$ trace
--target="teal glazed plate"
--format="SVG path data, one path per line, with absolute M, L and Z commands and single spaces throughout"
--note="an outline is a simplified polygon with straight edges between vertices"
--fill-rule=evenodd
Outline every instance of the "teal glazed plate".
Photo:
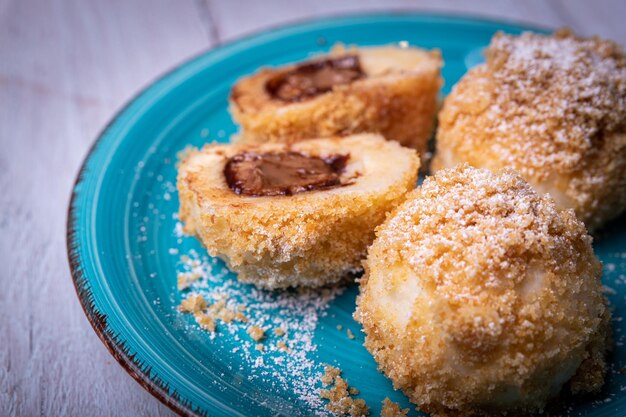
M 177 155 L 188 146 L 201 146 L 210 141 L 227 142 L 236 129 L 227 110 L 229 91 L 237 79 L 264 66 L 284 64 L 324 52 L 337 42 L 363 46 L 404 42 L 426 48 L 440 48 L 444 59 L 444 95 L 473 66 L 482 60 L 481 52 L 496 31 L 518 34 L 525 30 L 539 30 L 514 24 L 459 17 L 430 16 L 400 13 L 333 18 L 306 22 L 260 33 L 209 51 L 177 67 L 144 90 L 116 115 L 99 137 L 83 165 L 74 188 L 68 219 L 68 251 L 74 283 L 85 313 L 99 337 L 127 372 L 162 402 L 181 415 L 224 416 L 295 416 L 328 415 L 318 392 L 325 363 L 335 365 L 371 408 L 371 415 L 378 416 L 385 396 L 411 410 L 409 415 L 420 415 L 401 392 L 395 391 L 362 345 L 363 335 L 353 316 L 357 286 L 321 291 L 270 293 L 239 283 L 220 261 L 210 257 L 195 238 L 184 236 L 177 214 L 179 202 L 175 186 Z M 564 399 L 547 413 L 551 416 L 605 416 L 626 415 L 626 350 L 624 346 L 626 279 L 626 220 L 622 217 L 595 239 L 595 251 L 604 263 L 604 283 L 612 306 L 615 343 L 606 388 L 596 398 Z M 203 330 L 192 317 L 177 310 L 181 300 L 193 293 L 201 294 L 210 302 L 224 302 L 228 311 L 241 313 L 238 320 L 218 320 L 215 334 Z M 265 329 L 265 338 L 258 343 L 245 331 L 254 324 Z

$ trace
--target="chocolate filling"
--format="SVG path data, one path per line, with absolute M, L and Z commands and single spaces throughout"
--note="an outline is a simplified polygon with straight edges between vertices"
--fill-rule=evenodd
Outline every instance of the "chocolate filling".
M 341 185 L 340 175 L 345 168 L 349 155 L 335 155 L 323 158 L 304 155 L 296 152 L 268 153 L 242 152 L 230 158 L 224 169 L 224 175 L 229 187 L 237 194 L 249 196 L 267 196 L 290 195 L 312 190 L 325 189 Z
M 336 85 L 348 84 L 365 76 L 360 64 L 359 57 L 355 55 L 348 55 L 339 57 L 304 63 L 287 72 L 278 75 L 266 82 L 266 90 L 273 97 L 288 102 L 297 102 L 330 91 Z

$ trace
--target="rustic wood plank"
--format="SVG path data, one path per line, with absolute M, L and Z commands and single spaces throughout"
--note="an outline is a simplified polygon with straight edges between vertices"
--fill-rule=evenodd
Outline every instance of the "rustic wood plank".
M 0 5 L 0 139 L 3 151 L 0 155 L 0 245 L 0 262 L 3 266 L 0 302 L 0 415 L 97 415 L 108 416 L 131 415 L 171 415 L 170 411 L 134 382 L 108 353 L 87 322 L 72 286 L 65 253 L 65 219 L 71 187 L 80 163 L 92 141 L 114 112 L 137 91 L 173 65 L 211 45 L 209 27 L 200 19 L 198 4 L 192 1 L 163 0 L 146 2 L 118 0 L 103 2 L 61 1 L 3 1 Z
M 444 13 L 466 14 L 524 22 L 551 27 L 570 26 L 576 31 L 584 35 L 600 34 L 626 45 L 626 26 L 622 25 L 620 11 L 626 10 L 624 2 L 617 0 L 607 0 L 596 2 L 591 2 L 584 0 L 531 0 L 525 1 L 507 0 L 503 1 L 485 0 L 466 2 L 455 0 L 423 0 L 418 3 L 411 0 L 367 1 L 351 0 L 339 2 L 332 0 L 318 0 L 306 2 L 295 2 L 287 0 L 279 0 L 271 3 L 265 2 L 247 2 L 243 0 L 233 0 L 226 2 L 218 0 L 204 0 L 210 10 L 219 30 L 221 39 L 230 40 L 265 27 L 288 23 L 296 20 L 354 12 L 369 12 L 379 10 L 405 10 Z M 246 13 L 240 13 L 245 3 Z
M 619 0 L 605 0 L 592 2 L 586 1 L 582 1 L 554 0 L 549 3 L 555 11 L 562 19 L 565 25 L 574 28 L 579 34 L 587 36 L 598 35 L 612 39 L 618 42 L 622 45 L 626 45 L 626 25 L 623 24 L 623 17 L 626 11 L 626 3 Z

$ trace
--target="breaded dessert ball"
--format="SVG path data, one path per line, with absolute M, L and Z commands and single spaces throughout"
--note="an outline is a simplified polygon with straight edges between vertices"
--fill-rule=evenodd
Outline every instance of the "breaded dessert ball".
M 325 137 L 366 132 L 379 133 L 388 139 L 395 140 L 422 153 L 426 150 L 426 144 L 431 135 L 437 108 L 437 96 L 442 83 L 440 72 L 442 63 L 439 51 L 426 51 L 419 48 L 390 46 L 346 49 L 340 46 L 334 48 L 330 54 L 317 57 L 305 62 L 276 68 L 265 68 L 254 74 L 238 81 L 232 89 L 230 107 L 234 120 L 241 125 L 242 133 L 238 140 L 248 143 L 281 142 L 293 142 L 312 137 Z
M 591 231 L 626 209 L 626 56 L 622 48 L 613 42 L 599 38 L 581 39 L 564 30 L 549 36 L 527 33 L 516 37 L 497 33 L 486 52 L 486 63 L 469 71 L 453 89 L 440 112 L 437 139 L 437 154 L 433 162 L 433 170 L 451 167 L 462 161 L 477 167 L 494 169 L 512 168 L 518 171 L 540 192 L 549 192 L 560 208 L 572 208 Z
M 459 416 L 508 415 L 538 411 L 570 381 L 572 391 L 595 391 L 603 384 L 610 314 L 601 291 L 601 265 L 592 250 L 590 236 L 571 210 L 559 211 L 549 196 L 539 196 L 518 174 L 508 170 L 497 172 L 473 168 L 465 164 L 430 177 L 397 208 L 377 230 L 377 236 L 368 253 L 355 318 L 361 323 L 366 334 L 365 346 L 373 355 L 382 371 L 422 410 L 440 415 Z
M 334 283 L 361 269 L 361 261 L 373 239 L 375 227 L 384 221 L 386 213 L 402 201 L 406 193 L 415 187 L 419 161 L 416 152 L 374 134 L 363 134 L 345 138 L 306 140 L 295 144 L 273 143 L 258 145 L 209 145 L 198 151 L 192 151 L 180 165 L 177 184 L 180 200 L 180 218 L 184 223 L 184 232 L 197 235 L 211 255 L 222 258 L 233 271 L 238 273 L 239 280 L 270 289 L 301 286 L 311 287 Z

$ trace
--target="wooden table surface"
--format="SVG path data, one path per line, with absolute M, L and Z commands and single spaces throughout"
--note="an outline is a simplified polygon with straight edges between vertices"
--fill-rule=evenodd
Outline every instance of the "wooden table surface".
M 74 291 L 69 272 L 65 246 L 66 210 L 73 182 L 86 151 L 106 123 L 127 100 L 162 73 L 190 56 L 247 33 L 297 19 L 351 12 L 394 9 L 478 15 L 527 22 L 552 27 L 569 26 L 582 35 L 600 34 L 626 45 L 626 1 L 608 1 L 463 1 L 441 0 L 417 1 L 365 1 L 313 0 L 305 1 L 117 0 L 97 1 L 75 0 L 0 0 L 0 223 L 0 416 L 75 416 L 173 415 L 169 410 L 146 392 L 114 361 L 87 322 Z

